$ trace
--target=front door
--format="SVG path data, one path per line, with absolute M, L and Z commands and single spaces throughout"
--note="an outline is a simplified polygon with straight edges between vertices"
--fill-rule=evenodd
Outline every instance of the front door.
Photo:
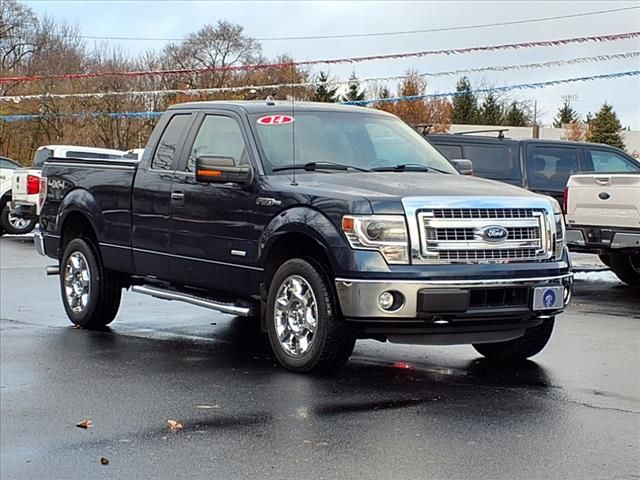
M 220 156 L 233 158 L 236 165 L 246 164 L 255 166 L 251 159 L 252 153 L 248 147 L 247 137 L 239 118 L 231 113 L 200 114 L 191 139 L 187 140 L 180 164 L 174 175 L 171 192 L 171 254 L 170 267 L 172 280 L 186 285 L 220 292 L 237 291 L 240 286 L 250 295 L 256 293 L 256 287 L 261 269 L 257 267 L 258 240 L 264 227 L 263 223 L 256 215 L 256 202 L 257 194 L 254 187 L 235 184 L 222 184 L 200 183 L 196 181 L 195 172 L 196 157 L 200 155 Z

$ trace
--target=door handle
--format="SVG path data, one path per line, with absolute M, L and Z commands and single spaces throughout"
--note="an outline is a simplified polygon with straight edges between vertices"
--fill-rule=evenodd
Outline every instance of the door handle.
M 183 201 L 184 199 L 184 194 L 180 192 L 172 192 L 171 195 L 171 199 L 174 201 Z

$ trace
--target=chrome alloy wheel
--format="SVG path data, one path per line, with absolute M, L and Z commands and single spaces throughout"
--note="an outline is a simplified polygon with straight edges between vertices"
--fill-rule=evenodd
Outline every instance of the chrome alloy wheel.
M 293 275 L 288 277 L 283 281 L 278 289 L 274 306 L 274 317 L 278 341 L 285 352 L 294 357 L 299 357 L 308 352 L 313 343 L 317 326 L 318 312 L 316 297 L 310 284 L 302 277 L 298 275 Z
M 18 230 L 23 230 L 29 225 L 30 221 L 21 217 L 18 216 L 11 213 L 9 213 L 8 217 L 8 221 L 11 226 L 15 229 Z
M 91 276 L 87 260 L 85 256 L 80 252 L 76 251 L 69 256 L 65 266 L 64 277 L 64 285 L 66 300 L 69 306 L 74 313 L 78 314 L 85 310 L 88 304 L 91 287 Z

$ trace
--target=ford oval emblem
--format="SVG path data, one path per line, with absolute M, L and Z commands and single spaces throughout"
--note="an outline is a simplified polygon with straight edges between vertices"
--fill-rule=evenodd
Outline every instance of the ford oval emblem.
M 605 200 L 609 199 L 610 198 L 610 194 L 606 192 L 602 192 L 598 195 L 600 199 Z
M 478 234 L 483 240 L 490 242 L 499 242 L 503 241 L 507 239 L 509 233 L 507 229 L 501 226 L 487 226 L 478 230 Z

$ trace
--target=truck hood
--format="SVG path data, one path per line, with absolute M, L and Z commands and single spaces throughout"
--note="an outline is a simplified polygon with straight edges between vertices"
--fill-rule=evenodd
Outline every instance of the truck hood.
M 300 189 L 311 195 L 333 198 L 357 197 L 368 200 L 374 213 L 403 213 L 401 199 L 407 197 L 465 196 L 484 197 L 538 197 L 540 196 L 518 187 L 499 182 L 476 177 L 425 172 L 400 172 L 344 173 L 340 172 L 328 174 L 318 173 L 296 175 L 296 180 Z

